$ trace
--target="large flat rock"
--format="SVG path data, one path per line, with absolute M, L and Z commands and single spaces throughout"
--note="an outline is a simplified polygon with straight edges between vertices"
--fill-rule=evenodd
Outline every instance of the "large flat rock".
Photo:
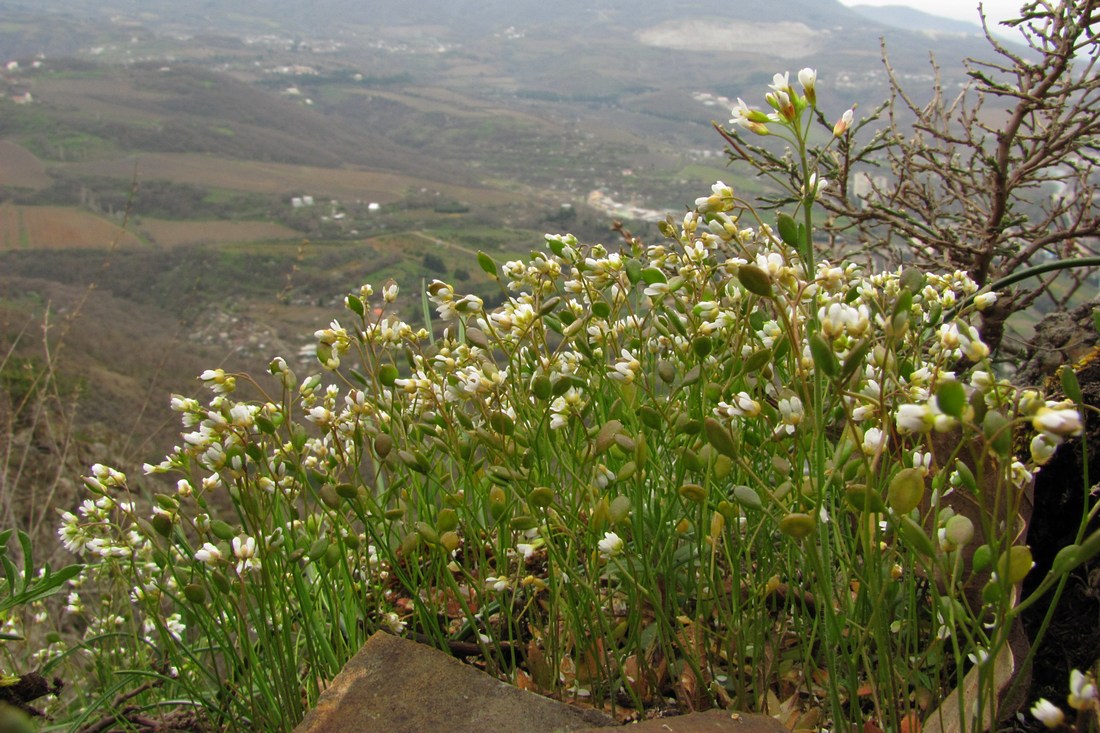
M 435 649 L 379 631 L 371 637 L 338 675 L 293 733 L 491 733 L 499 730 L 508 733 L 554 733 L 602 728 L 614 724 L 611 719 L 594 710 L 583 710 L 507 685 Z

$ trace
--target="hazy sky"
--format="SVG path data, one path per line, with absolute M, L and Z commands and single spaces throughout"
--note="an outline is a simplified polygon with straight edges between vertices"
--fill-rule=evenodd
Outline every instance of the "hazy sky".
M 865 4 L 870 5 L 905 5 L 932 14 L 962 20 L 967 20 L 978 23 L 977 7 L 980 0 L 840 0 L 845 5 Z M 982 5 L 991 24 L 1009 17 L 1014 17 L 1022 4 L 1022 0 L 982 0 Z

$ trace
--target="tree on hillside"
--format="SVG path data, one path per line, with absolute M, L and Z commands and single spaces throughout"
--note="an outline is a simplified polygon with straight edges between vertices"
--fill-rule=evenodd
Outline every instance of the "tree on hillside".
M 891 95 L 875 113 L 843 130 L 821 158 L 831 182 L 817 198 L 829 214 L 828 228 L 835 244 L 856 238 L 862 247 L 898 264 L 966 270 L 983 287 L 1028 267 L 1045 264 L 1053 269 L 999 291 L 998 303 L 983 313 L 982 338 L 996 352 L 1002 343 L 1006 318 L 1046 298 L 1060 309 L 1076 294 L 1096 292 L 1085 287 L 1097 273 L 1095 265 L 1059 270 L 1052 260 L 1073 260 L 1100 255 L 1096 237 L 1100 232 L 1098 135 L 1100 131 L 1100 76 L 1097 72 L 1100 0 L 1033 0 L 1022 5 L 1018 18 L 1005 24 L 1020 30 L 1028 49 L 1017 52 L 985 30 L 995 57 L 993 61 L 966 60 L 970 82 L 956 94 L 944 88 L 934 59 L 935 82 L 929 102 L 921 103 L 902 86 L 883 49 Z M 749 161 L 761 171 L 783 169 L 800 187 L 798 162 L 747 142 L 739 132 L 719 129 L 731 146 L 730 157 Z

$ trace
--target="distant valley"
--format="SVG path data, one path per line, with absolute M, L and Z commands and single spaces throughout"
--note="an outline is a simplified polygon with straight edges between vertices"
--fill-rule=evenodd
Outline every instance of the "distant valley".
M 88 421 L 113 425 L 139 414 L 160 416 L 169 390 L 193 389 L 196 365 L 218 363 L 259 372 L 273 355 L 296 355 L 338 311 L 342 294 L 362 282 L 395 279 L 403 286 L 406 317 L 419 318 L 421 282 L 439 276 L 491 299 L 499 296 L 469 255 L 481 248 L 503 259 L 539 248 L 543 232 L 568 230 L 591 240 L 611 241 L 610 223 L 617 218 L 643 237 L 654 234 L 652 220 L 682 209 L 719 177 L 735 182 L 749 196 L 764 184 L 727 165 L 711 121 L 725 122 L 738 95 L 756 104 L 775 71 L 818 68 L 824 112 L 835 118 L 853 102 L 870 111 L 887 92 L 878 39 L 885 38 L 893 65 L 915 91 L 929 87 L 928 50 L 935 49 L 949 86 L 962 81 L 958 59 L 989 52 L 975 34 L 930 35 L 893 28 L 828 0 L 785 0 L 754 9 L 751 19 L 735 6 L 659 0 L 425 2 L 323 2 L 114 0 L 0 1 L 0 291 L 1 347 L 52 312 L 82 310 L 80 338 L 89 343 L 67 351 L 68 369 L 88 381 Z M 92 320 L 92 314 L 126 313 L 126 347 L 103 350 L 89 344 L 118 342 L 117 322 Z M 34 358 L 38 341 L 24 334 L 18 347 Z

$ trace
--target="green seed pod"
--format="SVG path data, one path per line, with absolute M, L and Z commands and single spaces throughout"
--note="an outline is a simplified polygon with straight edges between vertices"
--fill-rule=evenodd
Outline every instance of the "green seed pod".
M 620 421 L 616 420 L 610 420 L 601 426 L 595 438 L 593 445 L 596 455 L 602 454 L 613 444 L 615 437 L 622 429 L 622 425 Z
M 993 548 L 988 544 L 983 544 L 975 549 L 972 559 L 972 565 L 971 569 L 973 573 L 978 573 L 982 572 L 991 566 L 993 558 Z
M 489 496 L 490 513 L 495 521 L 499 521 L 505 516 L 507 508 L 507 498 L 504 490 L 499 486 L 495 485 L 490 489 Z
M 713 351 L 713 342 L 709 337 L 700 335 L 695 338 L 692 343 L 692 349 L 696 356 L 701 359 L 705 358 Z
M 660 379 L 667 384 L 671 384 L 675 380 L 676 374 L 676 369 L 672 362 L 663 359 L 657 362 L 657 372 Z
M 385 459 L 391 451 L 393 446 L 392 438 L 387 433 L 382 433 L 375 437 L 373 444 L 376 455 L 381 459 Z
M 634 453 L 636 449 L 636 444 L 634 439 L 624 433 L 619 433 L 614 436 L 615 443 L 625 454 Z
M 690 471 L 695 472 L 700 472 L 704 469 L 704 465 L 697 453 L 689 448 L 685 447 L 680 450 L 680 458 L 685 468 Z
M 552 395 L 552 385 L 549 377 L 540 374 L 533 378 L 531 384 L 531 390 L 535 397 L 543 401 L 548 400 Z
M 728 522 L 734 522 L 740 515 L 739 509 L 732 503 L 726 500 L 723 500 L 718 503 L 717 511 L 722 514 Z
M 400 548 L 400 552 L 403 557 L 410 557 L 416 552 L 421 540 L 420 536 L 417 532 L 413 531 L 407 533 L 403 539 Z
M 610 502 L 609 509 L 609 516 L 611 521 L 615 524 L 620 524 L 629 517 L 632 507 L 631 501 L 628 497 L 620 495 L 616 497 Z
M 225 541 L 229 541 L 237 535 L 237 531 L 227 523 L 221 520 L 216 519 L 211 521 L 210 526 L 211 531 L 217 538 Z
M 944 527 L 946 539 L 955 546 L 960 547 L 967 545 L 973 539 L 975 532 L 974 522 L 964 515 L 956 515 L 949 518 Z
M 900 471 L 892 478 L 888 489 L 887 502 L 892 509 L 899 514 L 907 514 L 919 505 L 923 497 L 925 489 L 925 483 L 923 475 L 918 469 L 908 468 Z
M 330 569 L 336 566 L 343 556 L 340 546 L 337 544 L 331 544 L 327 549 L 323 557 L 323 563 L 325 567 Z
M 545 508 L 551 505 L 555 497 L 554 491 L 548 487 L 543 486 L 532 489 L 527 499 L 532 506 L 540 508 Z
M 816 520 L 810 514 L 802 513 L 789 513 L 780 519 L 778 527 L 781 532 L 795 539 L 800 539 L 804 538 L 814 531 L 816 524 Z
M 589 519 L 589 525 L 595 532 L 599 532 L 603 531 L 610 521 L 610 506 L 607 497 L 602 497 L 595 506 Z
M 521 515 L 515 517 L 510 520 L 510 528 L 514 531 L 525 531 L 533 529 L 539 525 L 537 518 L 527 515 Z
M 993 449 L 1001 458 L 1010 458 L 1012 454 L 1012 431 L 1010 422 L 1000 411 L 988 411 L 982 422 L 983 433 Z
M 162 508 L 172 512 L 179 508 L 179 501 L 173 497 L 163 494 L 157 494 L 154 497 L 155 502 Z
M 450 508 L 444 508 L 439 511 L 436 518 L 436 527 L 439 532 L 445 532 L 453 530 L 457 528 L 459 523 L 459 519 L 455 510 Z
M 725 479 L 732 472 L 733 466 L 733 461 L 728 455 L 718 455 L 715 459 L 713 467 L 713 473 L 714 477 L 720 480 Z
M 359 548 L 361 544 L 358 534 L 350 531 L 348 534 L 344 535 L 340 538 L 342 543 L 351 550 L 355 550 Z
M 461 540 L 458 534 L 453 531 L 448 531 L 440 535 L 439 540 L 439 544 L 448 552 L 453 552 L 461 546 Z
M 438 532 L 428 523 L 421 521 L 415 524 L 416 531 L 420 536 L 421 538 L 430 544 L 438 544 L 439 538 Z
M 158 513 L 152 517 L 151 521 L 154 531 L 164 537 L 168 537 L 172 533 L 173 525 L 171 518 L 164 514 Z
M 746 358 L 742 367 L 743 373 L 750 374 L 760 371 L 766 365 L 772 361 L 773 355 L 771 348 L 765 348 L 754 351 Z
M 310 560 L 315 562 L 322 558 L 328 549 L 330 543 L 327 537 L 322 537 L 314 541 L 306 553 Z
M 738 267 L 738 280 L 745 289 L 752 293 L 765 298 L 771 298 L 773 294 L 771 276 L 758 266 L 750 264 L 745 264 Z
M 345 499 L 355 499 L 358 495 L 358 491 L 356 487 L 349 483 L 339 483 L 334 488 L 337 495 Z
M 655 409 L 648 405 L 642 405 L 637 408 L 638 417 L 644 426 L 653 429 L 659 429 L 664 426 L 664 421 L 660 413 Z
M 816 368 L 823 374 L 828 377 L 835 377 L 839 371 L 839 365 L 833 349 L 825 339 L 819 334 L 814 333 L 809 340 L 809 346 L 813 362 Z
M 944 382 L 937 388 L 936 399 L 939 409 L 945 414 L 956 418 L 960 418 L 966 405 L 966 396 L 965 389 L 962 384 L 954 380 Z
M 399 506 L 388 509 L 384 513 L 384 517 L 389 521 L 395 521 L 401 519 L 405 516 L 405 510 L 404 506 Z
M 874 491 L 863 485 L 850 485 L 845 490 L 845 498 L 849 505 L 855 510 L 859 512 L 882 513 L 886 512 L 886 506 L 878 492 Z
M 206 599 L 206 593 L 205 588 L 202 584 L 196 583 L 190 583 L 184 586 L 183 591 L 184 597 L 190 602 L 196 604 L 204 603 Z
M 731 458 L 736 458 L 738 454 L 735 444 L 732 437 L 729 432 L 721 422 L 713 417 L 707 417 L 703 422 L 703 427 L 709 443 L 721 453 Z
M 706 499 L 707 494 L 703 487 L 697 484 L 688 483 L 680 486 L 678 492 L 684 499 L 693 503 L 702 504 Z
M 482 349 L 486 350 L 490 348 L 490 343 L 485 333 L 479 329 L 474 327 L 467 327 L 465 330 L 465 338 L 467 343 Z
M 215 571 L 210 575 L 215 588 L 220 592 L 224 594 L 228 593 L 231 587 L 228 578 L 220 571 Z
M 335 489 L 331 484 L 326 483 L 319 488 L 318 492 L 319 496 L 324 504 L 331 509 L 337 509 L 340 505 L 340 498 Z
M 1051 572 L 1056 576 L 1061 576 L 1066 574 L 1079 564 L 1078 559 L 1080 552 L 1080 545 L 1075 544 L 1071 544 L 1060 549 L 1052 563 Z
M 732 487 L 732 498 L 739 504 L 747 508 L 756 509 L 762 508 L 762 502 L 758 493 L 750 487 L 742 485 Z
M 378 371 L 378 378 L 380 383 L 384 386 L 389 387 L 393 387 L 399 375 L 397 367 L 392 364 L 383 364 Z
M 903 541 L 918 553 L 927 557 L 933 557 L 935 553 L 935 548 L 931 540 L 920 525 L 908 516 L 903 515 L 898 522 L 897 530 Z
M 360 317 L 363 317 L 365 313 L 365 307 L 363 301 L 358 297 L 352 294 L 350 294 L 345 297 L 345 304 L 348 309 Z
M 512 418 L 504 412 L 491 412 L 488 418 L 488 424 L 493 430 L 503 435 L 512 435 L 514 432 L 515 424 Z
M 997 564 L 997 575 L 1010 586 L 1021 583 L 1034 565 L 1030 548 L 1025 545 L 1014 545 L 1001 555 Z
M 777 229 L 783 242 L 789 246 L 796 249 L 800 247 L 800 238 L 798 234 L 798 226 L 793 217 L 785 213 L 779 213 L 777 219 Z
M 637 471 L 637 464 L 633 461 L 628 461 L 620 468 L 616 475 L 616 481 L 625 481 L 634 476 Z

